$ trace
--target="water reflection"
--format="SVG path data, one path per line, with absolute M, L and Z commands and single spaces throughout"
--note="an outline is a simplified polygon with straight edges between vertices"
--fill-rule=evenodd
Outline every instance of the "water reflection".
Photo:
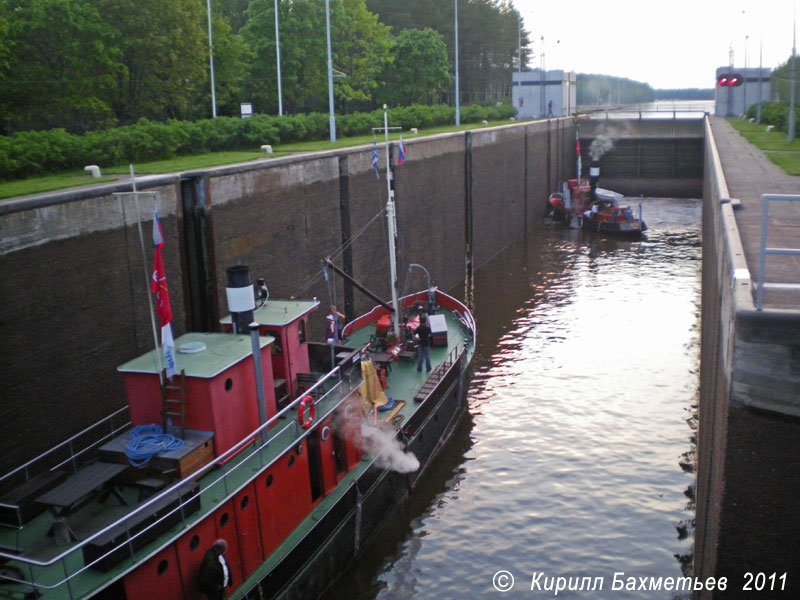
M 618 241 L 542 223 L 527 242 L 518 243 L 476 274 L 474 294 L 479 340 L 469 398 L 471 414 L 458 431 L 436 469 L 414 492 L 412 503 L 369 550 L 369 557 L 339 591 L 341 598 L 455 598 L 493 596 L 492 575 L 501 568 L 514 573 L 518 582 L 511 596 L 530 594 L 531 575 L 604 577 L 608 589 L 615 571 L 638 577 L 680 576 L 691 549 L 693 405 L 696 401 L 699 333 L 700 244 L 699 239 L 700 207 L 698 202 L 645 200 L 649 232 L 643 241 Z M 640 598 L 644 592 L 614 591 L 613 598 Z M 563 591 L 559 598 L 587 597 L 585 592 Z M 647 598 L 673 598 L 672 593 L 648 593 Z

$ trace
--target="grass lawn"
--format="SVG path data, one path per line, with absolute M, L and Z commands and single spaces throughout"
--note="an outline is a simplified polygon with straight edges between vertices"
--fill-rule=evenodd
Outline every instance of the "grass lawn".
M 762 150 L 773 162 L 779 166 L 789 175 L 800 175 L 800 139 L 796 140 L 794 144 L 789 144 L 787 140 L 787 132 L 777 131 L 766 132 L 766 125 L 758 125 L 747 120 L 737 118 L 728 120 L 736 130 L 749 141 Z
M 273 145 L 273 155 L 266 155 L 260 151 L 240 151 L 218 152 L 200 155 L 182 157 L 134 165 L 136 175 L 147 175 L 175 173 L 264 159 L 275 158 L 295 154 L 351 147 L 372 143 L 374 137 L 370 135 L 348 138 L 340 138 L 334 145 L 328 140 Z M 130 165 L 109 166 L 100 165 L 103 178 L 95 179 L 79 170 L 62 173 L 7 182 L 0 182 L 0 199 L 12 198 L 75 187 L 97 185 L 130 178 Z M 404 136 L 406 141 L 421 137 L 442 133 L 475 129 L 510 124 L 507 120 L 489 122 L 487 126 L 480 123 L 464 124 L 459 128 L 452 126 L 446 126 L 427 129 L 415 136 L 405 131 Z M 400 133 L 390 134 L 391 141 L 399 139 Z M 384 140 L 384 136 L 378 136 L 378 144 Z

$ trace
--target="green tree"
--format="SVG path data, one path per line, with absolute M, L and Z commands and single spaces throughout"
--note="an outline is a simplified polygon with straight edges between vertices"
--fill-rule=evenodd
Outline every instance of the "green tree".
M 210 100 L 206 109 L 197 110 L 197 98 L 210 93 L 208 82 L 208 48 L 205 3 L 199 0 L 94 0 L 95 5 L 115 31 L 117 48 L 121 54 L 122 69 L 117 72 L 116 92 L 113 98 L 114 110 L 122 122 L 130 123 L 144 116 L 156 119 L 197 117 L 211 115 Z
M 102 19 L 99 12 L 90 0 L 41 0 L 7 1 L 0 3 L 4 16 L 0 25 L 0 123 L 6 133 L 17 130 L 63 127 L 74 130 L 80 130 L 107 122 L 113 117 L 110 99 L 114 83 L 114 74 L 119 71 L 119 53 L 114 44 L 114 32 Z
M 379 22 L 377 16 L 367 10 L 366 0 L 337 0 L 331 3 L 331 26 L 333 30 L 332 42 L 334 58 L 334 68 L 344 73 L 345 77 L 337 77 L 334 86 L 335 99 L 341 107 L 341 112 L 347 112 L 351 109 L 367 108 L 372 105 L 373 95 L 379 84 L 379 78 L 389 57 L 389 51 L 391 43 L 391 29 Z M 323 9 L 325 3 L 319 2 Z
M 327 50 L 324 0 L 283 0 L 280 4 L 281 73 L 284 104 L 287 112 L 327 111 Z M 347 76 L 336 78 L 335 97 L 341 109 L 354 102 L 362 106 L 370 103 L 388 53 L 391 36 L 388 28 L 378 22 L 376 16 L 367 11 L 365 0 L 336 0 L 330 3 L 334 68 Z M 241 31 L 255 55 L 252 65 L 250 80 L 258 111 L 277 113 L 277 70 L 275 39 L 274 0 L 253 0 L 248 10 L 248 23 Z
M 383 93 L 386 102 L 396 105 L 408 105 L 418 103 L 434 103 L 440 100 L 442 94 L 448 90 L 453 80 L 445 42 L 440 34 L 430 29 L 406 29 L 396 38 L 391 51 L 391 60 L 383 78 L 386 87 Z

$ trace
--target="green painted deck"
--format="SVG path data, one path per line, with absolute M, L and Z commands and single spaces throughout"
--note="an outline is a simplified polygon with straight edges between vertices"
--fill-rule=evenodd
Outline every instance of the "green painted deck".
M 104 528 L 144 504 L 153 500 L 156 496 L 139 501 L 140 490 L 130 485 L 117 486 L 129 505 L 124 507 L 112 497 L 103 502 L 93 501 L 68 518 L 78 541 L 59 547 L 48 533 L 53 523 L 53 515 L 46 510 L 19 529 L 0 527 L 0 551 L 18 554 L 27 561 L 50 564 L 38 566 L 13 559 L 6 564 L 21 568 L 28 580 L 45 587 L 39 589 L 43 599 L 68 599 L 85 597 L 102 589 L 188 532 L 191 528 L 236 494 L 308 433 L 298 425 L 296 408 L 286 411 L 264 441 L 258 438 L 230 462 L 221 467 L 209 465 L 195 475 L 201 488 L 200 510 L 189 516 L 154 541 L 144 546 L 106 572 L 86 567 L 82 551 L 83 545 Z M 438 370 L 467 346 L 473 352 L 471 337 L 453 315 L 447 312 L 448 346 L 431 348 L 432 373 L 417 372 L 415 362 L 393 361 L 389 372 L 387 395 L 406 404 L 396 413 L 406 421 L 420 406 L 413 398 L 431 376 L 436 376 Z M 366 456 L 313 511 L 289 537 L 230 598 L 241 598 L 251 583 L 261 580 L 341 497 L 372 463 Z M 217 334 L 188 334 L 176 340 L 176 348 L 182 343 L 214 340 L 207 348 L 219 350 L 220 364 L 232 359 L 250 343 L 249 337 Z M 347 398 L 358 391 L 359 380 L 352 382 L 330 380 L 336 385 L 317 404 L 317 422 L 321 422 Z M 354 334 L 344 342 L 347 348 L 364 348 L 376 327 L 371 325 Z M 30 591 L 30 585 L 2 585 L 0 589 L 0 598 L 17 598 L 25 591 Z M 150 354 L 125 364 L 119 369 L 137 372 L 153 372 L 146 363 Z M 378 413 L 380 419 L 387 419 L 395 410 Z M 269 338 L 261 338 L 263 346 L 270 342 Z

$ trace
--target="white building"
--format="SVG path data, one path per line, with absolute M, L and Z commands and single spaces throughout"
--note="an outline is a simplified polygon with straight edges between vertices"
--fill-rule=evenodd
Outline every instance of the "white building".
M 756 104 L 770 100 L 770 78 L 771 70 L 767 68 L 738 68 L 730 66 L 717 68 L 716 73 L 715 98 L 715 115 L 724 117 L 744 115 L 747 108 Z
M 560 117 L 572 114 L 576 110 L 577 96 L 576 73 L 559 70 L 543 71 L 538 69 L 528 71 L 514 72 L 512 76 L 512 100 L 519 118 Z

